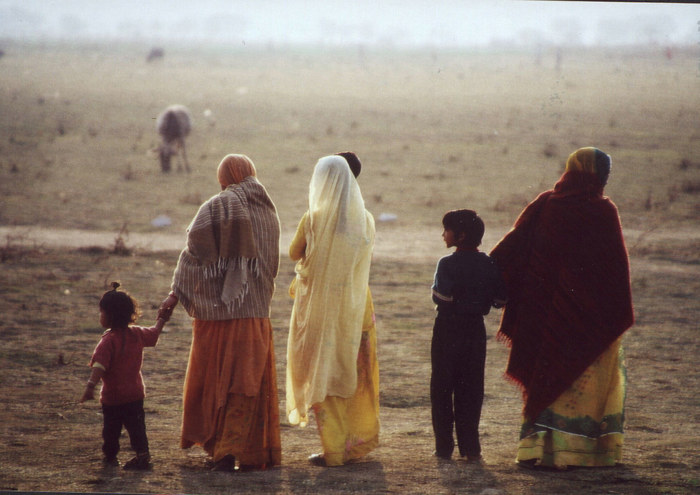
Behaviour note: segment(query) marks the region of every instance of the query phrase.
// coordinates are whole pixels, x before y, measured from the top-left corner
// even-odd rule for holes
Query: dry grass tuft
[[[681,183],[680,189],[683,193],[693,195],[700,193],[700,180],[686,180]]]

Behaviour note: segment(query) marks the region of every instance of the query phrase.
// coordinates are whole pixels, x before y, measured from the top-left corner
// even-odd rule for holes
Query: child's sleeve
[[[98,367],[105,371],[109,370],[111,363],[112,354],[111,349],[110,340],[108,336],[104,335],[96,347],[89,363],[89,367]]]
[[[435,304],[440,305],[449,304],[453,302],[454,298],[453,296],[454,282],[449,275],[449,270],[446,269],[445,264],[445,259],[443,258],[438,263],[435,274],[434,281],[432,288],[432,299]]]
[[[153,326],[154,327],[131,327],[138,330],[141,334],[142,340],[144,347],[152,347],[156,346],[158,340],[161,332],[157,327]]]

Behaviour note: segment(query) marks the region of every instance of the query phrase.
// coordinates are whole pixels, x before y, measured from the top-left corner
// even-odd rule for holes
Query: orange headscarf
[[[247,177],[252,176],[256,176],[256,170],[252,160],[245,155],[239,154],[229,154],[223,158],[218,167],[217,174],[218,180],[223,189],[232,184],[237,184]]]

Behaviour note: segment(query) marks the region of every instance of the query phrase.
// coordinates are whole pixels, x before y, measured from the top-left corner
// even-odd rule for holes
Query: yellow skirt
[[[312,405],[322,445],[324,459],[327,466],[338,466],[367,454],[377,447],[379,440],[379,369],[377,357],[377,339],[373,303],[368,292],[361,343],[357,361],[358,386],[354,395],[348,398],[328,396],[323,402]]]
[[[219,321],[194,320],[193,338],[184,389],[181,447],[188,448],[198,444],[217,462],[227,455],[235,456],[240,465],[259,468],[268,467],[281,464],[281,447],[279,417],[279,409],[272,330],[269,319],[251,318]]]
[[[613,466],[621,460],[623,440],[624,407],[626,386],[624,357],[620,339],[618,339],[553,403],[532,422],[523,422],[517,457],[517,462],[528,462],[547,467],[564,468],[568,466]]]

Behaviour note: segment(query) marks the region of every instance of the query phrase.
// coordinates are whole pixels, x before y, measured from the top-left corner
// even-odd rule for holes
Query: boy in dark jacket
[[[489,313],[491,307],[502,307],[506,301],[505,287],[498,268],[488,255],[478,251],[484,232],[484,223],[473,210],[460,209],[447,212],[443,218],[443,238],[448,248],[455,247],[455,252],[440,259],[438,263],[432,288],[432,299],[437,305],[437,314],[434,325],[431,349],[432,371],[430,389],[432,412],[432,420],[436,444],[435,455],[442,459],[450,459],[454,449],[453,426],[456,431],[459,455],[469,462],[478,462],[482,459],[478,430],[484,394],[484,372],[486,352],[486,334],[483,316]]]

